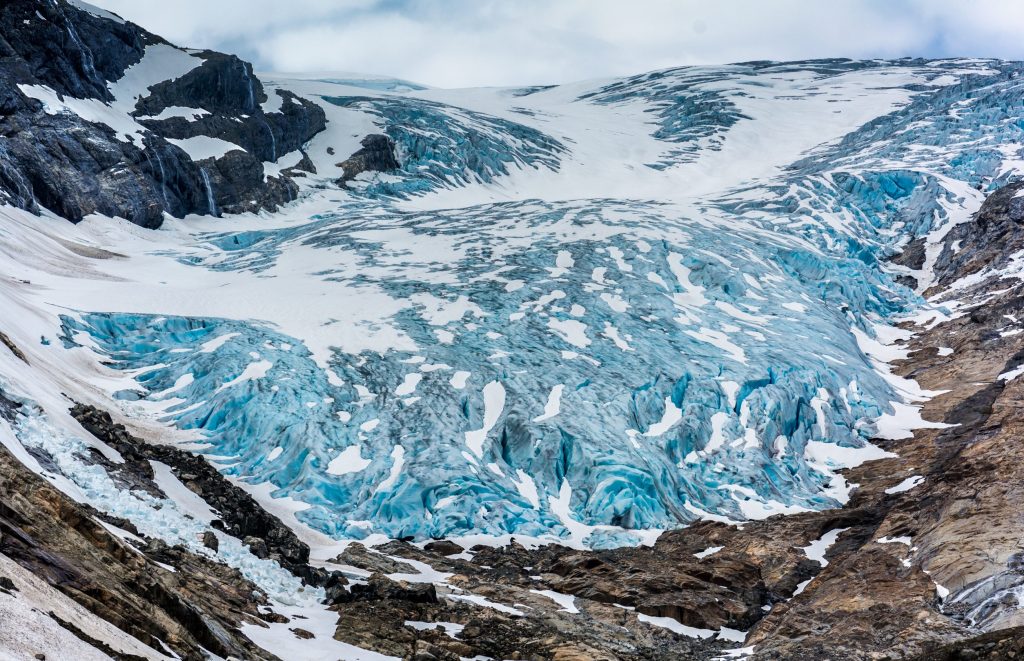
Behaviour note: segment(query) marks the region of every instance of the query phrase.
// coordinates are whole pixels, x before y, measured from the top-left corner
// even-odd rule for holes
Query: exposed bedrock
[[[159,227],[165,213],[178,217],[191,213],[219,215],[224,212],[275,210],[296,197],[297,187],[287,175],[264,177],[263,163],[298,149],[327,125],[321,107],[283,91],[277,111],[267,113],[259,106],[268,98],[250,65],[233,56],[207,51],[192,55],[201,62],[182,77],[156,84],[136,101],[137,109],[125,108],[124,122],[159,113],[170,106],[201,109],[209,113],[193,123],[179,117],[137,120],[146,132],[126,135],[93,118],[122,112],[110,89],[132,66],[142,63],[149,47],[171,45],[135,25],[96,16],[61,0],[10,0],[0,15],[0,201],[38,213],[42,207],[75,222],[90,214],[122,217],[145,227]],[[239,145],[237,152],[229,152],[214,163],[196,162],[184,150],[166,140],[207,136]],[[39,100],[44,85],[63,103],[86,108],[82,113],[56,109]]]
[[[308,565],[310,551],[309,546],[297,538],[294,532],[273,515],[261,508],[255,500],[241,488],[232,484],[203,458],[168,446],[147,443],[129,433],[122,424],[113,422],[108,413],[83,405],[76,405],[71,413],[87,431],[117,450],[127,462],[145,475],[153,476],[149,461],[159,461],[171,467],[178,479],[219,513],[221,518],[210,525],[241,540],[253,539],[253,553],[259,557],[269,557],[309,584],[329,588],[344,585],[345,581],[342,575]]]
[[[1020,194],[1024,187],[1024,181],[1001,187],[987,197],[981,209],[971,222],[964,223],[952,228],[945,238],[935,266],[938,287],[949,286],[959,279],[987,270],[1004,269],[1024,246],[1024,197]]]
[[[157,116],[169,107],[201,108],[209,113],[191,121],[181,117],[171,117],[163,120],[141,119],[144,125],[167,138],[183,139],[202,135],[213,136],[239,145],[261,161],[276,161],[280,156],[298,149],[326,127],[325,115],[321,107],[286,90],[274,90],[281,108],[274,112],[265,112],[261,105],[267,103],[268,96],[262,84],[252,71],[252,65],[232,55],[203,50],[195,56],[204,59],[203,64],[178,79],[162,82],[151,89],[151,95],[139,101],[134,114],[141,118]]]
[[[380,134],[371,134],[361,140],[362,148],[353,154],[343,162],[338,165],[343,168],[344,172],[338,183],[343,185],[365,172],[390,172],[398,169],[400,165],[395,155],[395,143],[390,137]]]
[[[4,74],[4,83],[45,84],[61,94],[77,98],[94,98],[106,101],[113,100],[106,83],[120,78],[127,68],[141,61],[147,45],[164,42],[158,37],[131,23],[118,23],[95,16],[61,0],[6,0],[0,18],[0,69]]]
[[[158,651],[168,647],[186,661],[207,659],[204,649],[223,657],[273,659],[237,632],[238,623],[260,621],[259,606],[265,601],[253,584],[243,578],[238,571],[196,555],[181,547],[170,547],[156,540],[147,547],[133,548],[100,523],[100,513],[65,496],[0,446],[0,552],[91,612]],[[0,416],[12,421],[21,406],[0,392]],[[130,522],[109,520],[108,525],[130,527]],[[114,658],[131,659],[135,656],[113,654]],[[18,582],[12,581],[14,591],[18,590]]]

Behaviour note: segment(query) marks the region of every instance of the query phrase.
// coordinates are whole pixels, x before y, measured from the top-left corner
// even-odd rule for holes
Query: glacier
[[[125,415],[204,455],[231,477],[305,504],[297,520],[335,539],[507,536],[547,539],[594,547],[641,543],[657,531],[708,517],[736,522],[843,504],[851,488],[835,470],[883,454],[871,445],[878,419],[921,397],[884,370],[890,325],[922,309],[935,249],[917,271],[887,261],[913,239],[930,246],[977,208],[985,192],[1017,178],[1024,147],[1020,65],[986,60],[825,61],[671,69],[626,79],[527,89],[441,90],[329,80],[295,82],[297,92],[323,105],[334,122],[355,117],[394,140],[401,170],[361,176],[341,192],[311,176],[304,199],[283,213],[168,222],[169,230],[146,232],[93,218],[72,229],[21,221],[6,228],[52,246],[114,244],[124,253],[98,261],[76,256],[79,272],[33,267],[47,321],[36,325],[53,362],[104,373],[104,391]],[[313,161],[331,161],[316,138],[307,148]]]

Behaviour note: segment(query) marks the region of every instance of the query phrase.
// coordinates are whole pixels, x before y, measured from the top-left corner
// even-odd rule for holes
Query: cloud
[[[258,69],[280,71],[351,71],[386,74],[439,86],[542,84],[637,73],[667,66],[719,63],[764,59],[787,60],[825,57],[990,56],[1017,59],[1024,57],[1024,3],[1008,0],[836,0],[828,2],[801,0],[742,1],[664,0],[308,0],[92,0],[177,43],[226,50],[255,61]]]

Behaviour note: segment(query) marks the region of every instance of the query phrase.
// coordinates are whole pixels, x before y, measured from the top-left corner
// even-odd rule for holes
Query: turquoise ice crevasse
[[[396,179],[371,185],[336,210],[284,228],[203,235],[215,253],[183,250],[176,258],[194,268],[271,278],[281,255],[291,248],[344,251],[355,267],[323,270],[315,277],[341,287],[370,282],[407,305],[388,322],[411,339],[416,350],[332,354],[335,386],[301,340],[259,323],[213,318],[79,312],[63,316],[65,346],[91,345],[115,370],[134,370],[137,387],[118,396],[158,403],[165,422],[200,433],[207,452],[224,472],[311,505],[297,515],[306,524],[338,538],[361,538],[373,532],[423,539],[471,534],[568,535],[574,522],[610,528],[592,533],[590,543],[600,546],[629,542],[628,530],[679,526],[707,514],[742,520],[754,509],[777,511],[836,507],[837,478],[815,461],[812,443],[859,449],[875,432],[871,422],[899,397],[859,347],[853,329],[872,336],[872,326],[919,306],[919,295],[895,281],[884,261],[903,245],[940,227],[959,198],[949,182],[988,189],[1003,182],[1001,142],[1020,141],[1024,117],[1016,66],[1000,65],[992,76],[965,76],[955,85],[914,90],[909,103],[792,163],[775,178],[692,205],[616,199],[496,202],[455,210],[413,211],[386,200],[490,181],[518,168],[558,169],[573,147],[526,125],[411,98],[339,97],[329,101],[373,114],[407,157]],[[639,96],[651,101],[657,134],[680,163],[729,139],[729,130],[745,117],[726,95],[699,91],[710,77],[803,71],[826,77],[873,64],[826,61],[806,64],[753,63],[699,75],[688,68],[635,78],[579,98],[578,103],[614,104]],[[394,250],[373,234],[385,229],[423,240],[440,237],[454,249],[442,258]],[[489,429],[484,393],[492,382],[500,384],[504,402]],[[439,320],[432,304],[457,304],[462,314]],[[328,468],[343,453],[352,460],[343,475]],[[487,429],[478,453],[466,434]],[[432,153],[426,134],[445,146]],[[936,79],[954,63],[934,65]]]
[[[422,99],[394,97],[324,97],[325,102],[347,108],[363,110],[378,118],[383,124],[383,130],[396,144],[403,177],[398,181],[374,182],[364,193],[374,197],[406,197],[425,193],[438,188],[460,186],[473,183],[487,183],[517,167],[529,167],[557,171],[559,163],[559,155],[567,150],[560,141],[526,125],[505,119]]]

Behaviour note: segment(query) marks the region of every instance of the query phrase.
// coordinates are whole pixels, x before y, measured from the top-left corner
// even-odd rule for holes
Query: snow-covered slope
[[[700,518],[749,519],[841,504],[852,487],[833,470],[884,455],[869,439],[898,437],[923,422],[913,405],[930,394],[889,374],[883,362],[899,356],[893,321],[921,311],[935,247],[916,271],[884,261],[919,236],[931,246],[978,207],[985,191],[1017,177],[1022,143],[1019,64],[977,61],[843,61],[672,69],[630,78],[533,89],[436,90],[335,79],[264,77],[268,91],[287,90],[324,108],[329,126],[303,147],[318,171],[303,180],[301,198],[281,213],[167,220],[158,232],[94,215],[78,225],[2,207],[0,304],[6,312],[2,330],[26,351],[31,369],[4,355],[0,371],[11,391],[41,404],[57,425],[65,414],[61,395],[114,407],[148,436],[200,451],[264,500],[288,498],[289,520],[316,541],[393,537],[527,536],[593,546],[632,544]],[[342,161],[368,133],[385,133],[395,142],[399,171],[361,175],[344,190],[334,185]],[[282,168],[301,153],[277,155]]]

